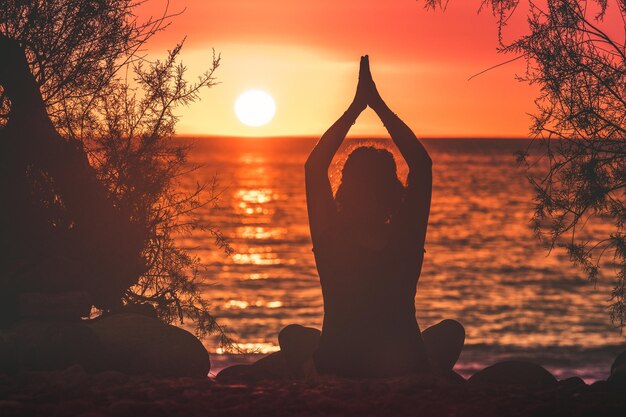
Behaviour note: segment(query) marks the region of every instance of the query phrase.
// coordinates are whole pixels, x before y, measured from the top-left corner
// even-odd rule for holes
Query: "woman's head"
[[[380,149],[369,146],[358,147],[350,153],[343,167],[341,181],[336,193],[335,199],[339,212],[344,216],[358,222],[387,222],[395,213],[401,204],[404,194],[404,188],[397,176],[395,161],[392,154],[385,149]]]

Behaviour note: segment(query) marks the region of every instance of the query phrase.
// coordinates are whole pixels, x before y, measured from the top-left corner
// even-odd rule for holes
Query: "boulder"
[[[613,385],[624,387],[626,387],[626,350],[618,355],[611,367],[611,372],[609,377],[607,381]]]
[[[98,357],[100,350],[100,341],[94,332],[83,321],[22,320],[0,333],[0,370],[8,371],[25,370],[57,370],[66,368],[72,365],[81,365],[88,369],[92,368],[94,357]]]
[[[150,317],[157,319],[158,315],[157,311],[151,304],[145,303],[147,304],[126,304],[122,305],[110,310],[110,314],[135,314],[142,315]]]
[[[20,318],[39,319],[72,320],[77,320],[83,317],[89,317],[92,301],[88,293],[83,291],[72,291],[70,292],[47,293],[29,292],[20,294],[19,299],[19,314]]]
[[[591,392],[609,392],[611,388],[611,384],[606,381],[602,380],[598,380],[591,384],[589,388]]]
[[[264,379],[278,379],[301,376],[301,370],[297,367],[293,367],[287,358],[287,357],[283,351],[277,351],[260,359],[252,365],[263,378]]]
[[[178,327],[166,324],[154,318],[143,315],[123,313],[125,314],[113,314],[92,320],[89,326],[99,338],[102,349],[98,361],[100,370],[114,370],[131,374],[153,374],[165,376],[206,376],[210,369],[210,361],[208,353],[200,341],[192,334]]]
[[[321,335],[320,331],[316,329],[295,324],[291,324],[282,329],[278,336],[279,345],[287,361],[293,366],[297,366],[311,359],[314,353],[318,348]]]
[[[468,382],[471,384],[496,384],[532,386],[548,386],[557,384],[556,378],[548,371],[539,365],[530,362],[520,361],[504,361],[488,367],[478,372],[471,377]]]
[[[291,367],[283,351],[279,351],[268,355],[249,365],[236,365],[223,369],[216,377],[217,381],[225,383],[242,383],[247,384],[256,382],[262,380],[278,380],[282,379],[302,376],[302,370],[298,367]]]
[[[0,374],[15,371],[17,366],[17,361],[16,354],[17,350],[15,346],[15,341],[11,334],[3,330],[0,330]]]
[[[573,376],[565,379],[559,380],[557,384],[556,391],[563,395],[568,395],[570,396],[575,395],[579,395],[589,390],[589,387],[583,379],[577,376]]]
[[[448,371],[449,372],[438,373],[434,375],[438,384],[443,386],[450,385],[454,386],[457,385],[462,385],[468,382],[466,380],[463,376],[452,370]]]
[[[225,368],[216,375],[216,380],[221,383],[247,384],[251,384],[263,379],[265,378],[260,369],[252,364],[248,365],[235,365]]]
[[[559,388],[566,389],[577,389],[582,387],[586,387],[587,385],[583,379],[577,376],[575,376],[560,380],[558,382]]]

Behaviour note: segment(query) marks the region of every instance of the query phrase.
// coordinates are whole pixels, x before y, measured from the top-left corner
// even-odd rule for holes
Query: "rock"
[[[595,392],[606,392],[610,390],[610,384],[606,381],[600,380],[595,382],[590,385],[590,391]]]
[[[618,355],[615,360],[611,367],[611,376],[621,368],[625,366],[626,366],[626,351],[624,351]]]
[[[74,291],[70,292],[48,293],[29,292],[20,294],[19,299],[19,316],[22,318],[39,319],[77,320],[83,317],[89,317],[92,301],[88,293],[81,291]]]
[[[298,367],[294,368],[288,362],[284,352],[280,351],[266,356],[251,365],[236,365],[223,369],[216,377],[217,381],[225,383],[239,383],[248,384],[263,380],[274,380],[302,376],[302,372]]]
[[[2,332],[0,339],[0,370],[10,371],[23,370],[59,370],[77,364],[89,369],[93,364],[93,358],[98,355],[100,348],[100,342],[97,336],[83,321],[50,321],[24,320],[19,322]]]
[[[292,365],[283,351],[275,352],[260,359],[252,365],[262,375],[264,379],[278,379],[301,376],[301,368],[292,366]]]
[[[532,386],[542,386],[555,385],[557,382],[556,378],[544,368],[536,364],[522,361],[504,361],[488,367],[478,372],[471,377],[468,382],[471,384],[498,384]]]
[[[251,365],[236,365],[225,368],[216,375],[216,380],[221,383],[239,383],[250,384],[263,379],[263,376],[258,368]]]
[[[313,357],[313,353],[318,349],[321,332],[316,329],[295,324],[291,324],[282,329],[279,334],[278,339],[281,350],[284,354],[286,359],[291,365],[298,366]]]
[[[18,350],[16,347],[15,339],[12,334],[0,329],[0,373],[13,372],[17,370],[18,363],[17,360],[17,354]]]
[[[208,353],[200,341],[192,334],[180,328],[163,323],[156,319],[147,316],[134,314],[112,314],[92,321],[89,326],[100,339],[102,346],[102,354],[98,359],[101,370],[115,370],[131,374],[153,374],[167,376],[206,376],[210,369],[210,361]]]
[[[608,382],[613,385],[616,386],[626,387],[626,351],[619,354],[612,365],[610,375],[607,381]]]
[[[586,384],[583,379],[577,376],[573,376],[575,377],[572,377],[561,380],[558,381],[559,386],[568,387],[572,387],[585,386]]]
[[[280,379],[315,375],[317,373],[313,361],[313,354],[318,347],[321,334],[320,330],[293,324],[285,327],[279,334],[278,339],[281,350],[264,357],[251,365],[235,365],[221,371],[216,377],[219,382],[232,383],[243,383],[247,384],[266,379]]]
[[[467,381],[461,375],[456,372],[451,370],[451,371],[436,374],[435,377],[438,385],[444,386],[453,385],[451,386],[458,385],[464,385]]]
[[[561,380],[559,380],[556,389],[556,391],[570,395],[579,394],[588,391],[589,387],[580,377],[575,376]]]
[[[126,304],[110,311],[113,314],[135,314],[142,315],[154,318],[158,318],[158,314],[155,308],[150,304]]]

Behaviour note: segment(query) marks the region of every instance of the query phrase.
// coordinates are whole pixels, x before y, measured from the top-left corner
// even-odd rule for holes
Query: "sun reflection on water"
[[[237,264],[268,265],[279,264],[283,261],[274,253],[236,253],[232,255],[233,261]]]
[[[248,275],[248,279],[251,280],[260,280],[267,279],[269,275],[267,274],[255,273],[253,273]]]
[[[271,210],[267,208],[267,205],[279,197],[270,189],[239,189],[235,195],[235,201],[238,201],[237,206],[239,212],[248,215],[268,215],[273,214]]]
[[[600,281],[595,289],[569,261],[567,255],[556,251],[549,256],[535,239],[528,222],[532,212],[532,192],[522,172],[516,170],[513,154],[518,145],[498,148],[491,142],[481,147],[470,141],[455,148],[446,141],[427,141],[434,163],[433,197],[426,246],[427,252],[416,298],[416,314],[422,329],[446,318],[458,319],[465,324],[467,345],[493,349],[552,347],[556,349],[616,345],[625,340],[611,327],[606,310],[609,280]],[[241,350],[267,353],[277,351],[277,334],[284,326],[294,323],[321,328],[323,317],[322,296],[310,242],[304,187],[304,162],[315,142],[294,137],[294,141],[212,141],[201,156],[210,168],[208,174],[219,173],[220,181],[228,187],[221,199],[221,210],[211,219],[230,240],[234,253],[229,259],[212,246],[213,236],[199,233],[183,243],[187,247],[198,247],[206,263],[206,297],[212,301],[212,311],[224,326],[231,328]],[[209,339],[205,344],[211,352],[224,353]],[[335,164],[329,171],[340,172]]]
[[[252,189],[246,190],[242,189],[237,192],[236,198],[239,198],[245,202],[249,203],[262,204],[267,203],[271,201],[273,197],[273,193],[271,189]]]
[[[275,239],[283,237],[286,233],[286,229],[282,228],[271,227],[255,226],[246,226],[237,228],[236,233],[237,236],[243,239],[249,239],[266,240],[271,238]]]
[[[233,347],[235,351],[244,353],[248,353],[267,354],[279,351],[280,347],[276,345],[269,343],[235,343]],[[229,353],[221,347],[216,349],[215,353],[220,354]]]
[[[249,302],[241,300],[232,299],[224,304],[224,307],[228,309],[245,309],[249,307],[263,307],[273,309],[280,308],[284,305],[282,301],[276,300],[270,301],[260,300],[256,300],[252,302]]]

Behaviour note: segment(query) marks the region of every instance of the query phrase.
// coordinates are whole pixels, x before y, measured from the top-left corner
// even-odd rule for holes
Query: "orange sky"
[[[170,27],[151,41],[148,48],[155,57],[187,35],[187,41],[182,56],[191,76],[201,72],[211,61],[211,48],[222,54],[222,63],[216,74],[220,84],[202,93],[202,101],[177,111],[182,116],[178,126],[178,134],[269,136],[274,135],[320,135],[345,109],[354,95],[360,54],[369,54],[374,78],[383,97],[394,111],[410,125],[419,136],[526,136],[530,120],[527,113],[532,112],[534,92],[530,87],[514,80],[515,74],[523,71],[522,62],[496,69],[468,82],[470,76],[509,58],[496,53],[497,31],[494,18],[488,13],[476,14],[481,0],[452,0],[446,12],[424,10],[422,2],[413,0],[262,0],[171,0],[170,11],[186,11],[174,20]],[[252,88],[264,89],[275,97],[277,111],[274,120],[262,127],[247,127],[236,119],[233,109],[238,94]],[[350,132],[354,135],[380,136],[386,132],[371,110],[367,110]],[[167,2],[163,0],[150,0],[141,9],[140,17],[159,14]]]

